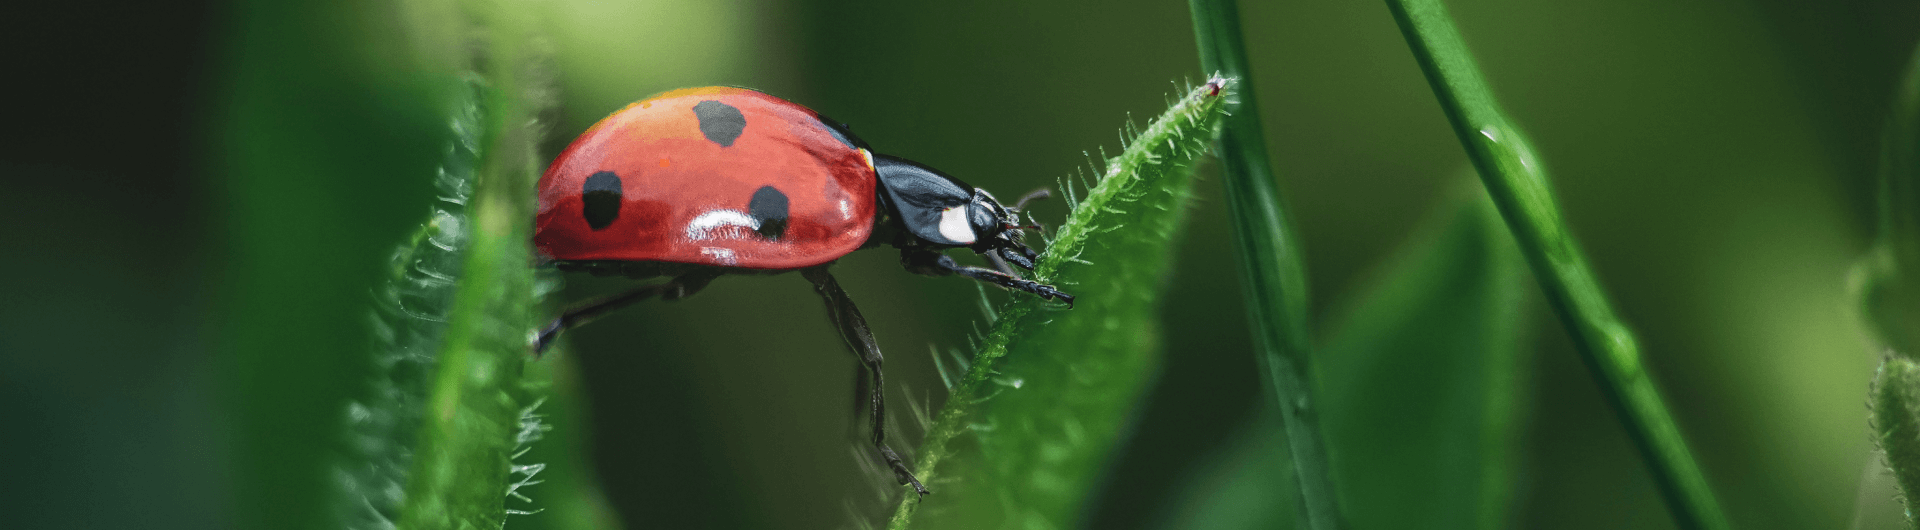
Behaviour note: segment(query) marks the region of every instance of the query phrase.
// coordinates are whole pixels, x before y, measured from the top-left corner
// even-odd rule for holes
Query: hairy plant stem
[[[461,14],[476,25],[460,34],[475,39],[483,51],[473,58],[469,74],[478,87],[476,180],[465,228],[468,245],[431,382],[399,525],[403,529],[500,528],[509,514],[505,501],[538,470],[514,468],[513,453],[539,433],[522,378],[528,355],[527,334],[534,326],[535,290],[529,243],[537,159],[539,79],[529,68],[533,54],[527,30],[506,5],[476,2],[460,6]],[[514,473],[526,476],[515,482]]]
[[[1309,529],[1328,530],[1344,527],[1319,422],[1316,402],[1311,398],[1311,348],[1306,273],[1298,236],[1287,219],[1271,168],[1243,42],[1235,0],[1189,0],[1203,69],[1240,80],[1239,97],[1230,106],[1220,143],[1224,187],[1231,217],[1254,336],[1256,359],[1263,371],[1266,392],[1278,405],[1292,458],[1303,516]]]
[[[1631,436],[1648,463],[1679,528],[1724,530],[1729,525],[1703,474],[1643,364],[1635,338],[1614,311],[1556,205],[1544,169],[1518,128],[1503,114],[1441,0],[1388,0],[1388,4],[1456,133],[1529,262],[1541,286],[1589,368],[1624,419]]]

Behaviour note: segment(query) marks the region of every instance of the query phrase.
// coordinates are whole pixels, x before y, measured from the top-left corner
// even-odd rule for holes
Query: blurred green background
[[[0,403],[8,404],[0,448],[10,463],[0,502],[8,528],[216,528],[313,521],[320,515],[275,505],[320,491],[339,411],[364,376],[369,292],[389,249],[424,216],[433,165],[446,141],[444,102],[399,3],[359,1],[16,6],[3,24],[13,98],[0,165]],[[1920,35],[1920,7],[1910,1],[1449,2],[1496,90],[1552,168],[1565,211],[1624,315],[1640,334],[1651,368],[1738,528],[1879,528],[1899,518],[1885,483],[1875,482],[1863,404],[1875,359],[1845,292],[1847,270],[1869,241],[1877,136],[1894,80]],[[849,123],[879,151],[921,161],[1006,197],[1056,182],[1101,145],[1116,153],[1119,124],[1159,113],[1176,80],[1201,78],[1184,1],[636,1],[536,0],[558,94],[548,155],[600,117],[650,93],[692,85],[744,85],[782,96]],[[871,518],[884,508],[856,459],[865,458],[851,410],[853,365],[804,281],[781,276],[727,278],[686,302],[642,304],[571,335],[591,407],[590,449],[609,502],[630,528],[831,528]],[[1320,322],[1333,321],[1461,181],[1466,161],[1383,3],[1246,1],[1241,7],[1270,142],[1305,245]],[[1258,394],[1217,180],[1203,180],[1165,308],[1166,366],[1090,513],[1093,528],[1152,528],[1178,512],[1185,482],[1253,416]],[[1527,308],[1526,425],[1516,528],[1663,528],[1671,525],[1644,467],[1549,312],[1535,300]],[[927,349],[963,346],[980,317],[972,284],[904,274],[889,251],[843,259],[839,274],[889,354],[888,381],[905,440],[919,437],[904,404],[937,405],[944,397]],[[565,301],[619,288],[625,282],[569,277]],[[1050,203],[1038,215],[1057,220],[1065,208]]]

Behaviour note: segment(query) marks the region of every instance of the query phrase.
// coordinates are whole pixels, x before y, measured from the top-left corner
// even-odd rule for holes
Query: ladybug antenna
[[[1026,194],[1019,198],[1011,209],[1017,212],[1024,211],[1028,203],[1031,201],[1051,198],[1052,194],[1048,188],[1042,187]]]

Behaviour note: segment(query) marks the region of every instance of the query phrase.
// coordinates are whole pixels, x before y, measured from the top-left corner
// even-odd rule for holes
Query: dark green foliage
[[[1344,317],[1318,356],[1317,393],[1327,400],[1322,419],[1331,450],[1333,476],[1356,528],[1498,529],[1511,526],[1518,427],[1526,411],[1522,406],[1524,263],[1489,202],[1475,188],[1475,200],[1463,200],[1426,224],[1430,232],[1405,247]],[[1275,414],[1259,414],[1219,457],[1187,483],[1186,493],[1161,526],[1168,528],[1246,529],[1286,527],[1298,516],[1293,504],[1275,501],[1295,495],[1283,446],[1286,440]]]
[[[229,491],[235,528],[336,529],[336,458],[349,449],[341,428],[344,405],[364,391],[370,374],[369,294],[385,275],[383,264],[396,242],[407,238],[431,194],[433,168],[443,160],[451,74],[390,58],[371,60],[365,49],[405,49],[406,36],[398,31],[340,32],[338,27],[367,25],[362,3],[314,4],[262,1],[237,3],[219,90],[223,103],[211,115],[217,133],[210,161],[223,179],[211,187],[222,218],[217,266],[207,272],[220,302],[212,323],[224,404],[223,423],[231,428]]]
[[[8,448],[19,476],[3,494],[11,528],[338,528],[342,509],[370,527],[397,519],[446,321],[467,255],[423,246],[436,169],[463,135],[473,158],[504,121],[450,128],[468,91],[515,90],[465,59],[492,50],[489,9],[508,7],[542,31],[565,111],[537,158],[545,158],[606,113],[660,89],[734,84],[768,90],[850,122],[881,151],[923,161],[1007,198],[1052,180],[1112,133],[1122,109],[1149,118],[1170,75],[1201,75],[1186,2],[779,0],[767,2],[186,1],[102,9],[86,3],[20,2],[9,12],[15,104],[0,170],[1,224],[0,393],[10,405]],[[1731,516],[1743,528],[1848,528],[1901,528],[1896,482],[1913,483],[1910,364],[1918,340],[1913,251],[1913,84],[1888,97],[1914,50],[1914,2],[1444,2],[1487,78],[1547,164],[1562,211]],[[545,481],[476,500],[540,514],[504,517],[509,528],[596,524],[576,448],[591,445],[618,511],[640,527],[829,528],[891,508],[854,463],[870,452],[848,425],[849,360],[804,284],[790,275],[729,279],[685,304],[644,304],[568,338],[586,346],[525,367],[522,387],[583,362],[596,403],[568,402],[561,383],[515,396],[518,413],[484,435],[532,449],[511,459],[502,485]],[[1250,73],[1262,112],[1235,112],[1235,121],[1259,119],[1299,237],[1277,242],[1308,249],[1313,320],[1338,323],[1467,159],[1382,2],[1240,2]],[[1263,397],[1239,281],[1223,181],[1203,177],[1160,304],[1163,355],[1087,503],[1084,527],[1123,530],[1189,493],[1173,479],[1209,457]],[[1669,525],[1654,475],[1551,315],[1528,319],[1542,351],[1517,528],[1658,528]],[[889,250],[857,252],[835,267],[888,346],[895,447],[911,451],[923,435],[912,408],[945,398],[923,348],[965,346],[973,284],[903,275]],[[1438,500],[1401,498],[1348,473],[1356,462],[1432,470],[1338,417],[1345,399],[1326,389],[1308,402],[1322,412],[1328,478],[1354,527],[1374,525],[1378,496],[1414,512]],[[1208,489],[1243,517],[1271,507],[1291,527],[1294,489]],[[1337,326],[1313,325],[1314,374],[1339,373]],[[568,301],[632,286],[631,280],[572,278]],[[1272,462],[1289,460],[1278,418],[1254,442]],[[1056,199],[1034,209],[1051,226],[1066,211]],[[1864,251],[1854,295],[1838,281]],[[429,255],[390,260],[397,243]],[[929,522],[947,495],[943,489],[925,503]],[[415,292],[382,292],[395,279]]]
[[[1893,110],[1883,134],[1879,197],[1880,236],[1870,253],[1855,269],[1855,292],[1867,321],[1872,325],[1887,355],[1876,374],[1870,403],[1876,441],[1895,477],[1911,527],[1920,497],[1920,361],[1920,277],[1914,272],[1920,269],[1920,51],[1915,52],[1904,81],[1895,93]]]
[[[1524,397],[1522,344],[1525,336],[1525,265],[1493,206],[1475,185],[1470,196],[1426,225],[1442,232],[1402,250],[1385,275],[1335,329],[1319,355],[1318,393],[1327,399],[1325,422],[1338,486],[1357,528],[1499,529],[1509,527]]]
[[[1879,173],[1878,206],[1879,233],[1873,250],[1855,269],[1855,291],[1864,313],[1885,346],[1901,355],[1920,356],[1920,277],[1914,270],[1920,270],[1920,51],[1915,51],[1904,80],[1894,93],[1892,111],[1883,130]]]

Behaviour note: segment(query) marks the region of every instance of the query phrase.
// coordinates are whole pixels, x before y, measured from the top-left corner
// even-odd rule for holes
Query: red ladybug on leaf
[[[564,150],[541,178],[534,242],[539,253],[561,270],[645,279],[664,276],[672,279],[572,307],[537,333],[536,354],[551,345],[559,333],[605,313],[650,297],[674,300],[690,296],[719,276],[730,274],[775,274],[799,270],[825,301],[829,319],[871,375],[872,441],[902,484],[911,484],[921,496],[928,492],[884,441],[881,354],[862,316],[827,269],[837,259],[859,249],[889,244],[899,249],[907,271],[931,276],[960,275],[1072,305],[1073,297],[1051,286],[1020,278],[1005,262],[1032,270],[1035,253],[1021,242],[1020,210],[1029,199],[1045,197],[1044,190],[1030,194],[1008,209],[989,194],[921,164],[872,152],[844,126],[804,107],[748,88],[708,87],[670,91],[636,103],[596,123]],[[942,251],[962,247],[995,259],[1001,270],[958,265]]]

